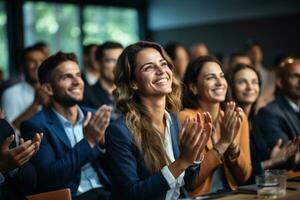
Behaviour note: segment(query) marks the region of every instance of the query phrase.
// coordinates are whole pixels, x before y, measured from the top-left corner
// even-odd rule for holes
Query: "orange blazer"
[[[250,176],[252,172],[251,160],[250,153],[249,132],[249,128],[248,121],[245,114],[243,120],[240,130],[235,139],[235,143],[239,144],[240,150],[240,154],[236,159],[231,159],[226,156],[226,153],[220,158],[213,149],[213,143],[210,137],[208,141],[205,149],[204,150],[205,157],[201,165],[201,168],[197,178],[194,183],[195,189],[189,193],[192,196],[202,195],[211,192],[213,174],[216,168],[221,164],[224,168],[225,176],[229,186],[232,190],[236,190],[237,186],[237,182],[245,182]],[[190,109],[184,109],[179,115],[182,125],[187,116],[195,117],[197,112],[204,113],[201,109],[196,110]]]

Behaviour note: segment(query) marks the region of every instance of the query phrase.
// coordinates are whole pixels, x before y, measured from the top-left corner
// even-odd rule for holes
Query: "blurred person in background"
[[[100,72],[98,64],[96,60],[96,54],[97,44],[88,44],[90,45],[85,45],[83,49],[83,62],[84,66],[82,75],[83,81],[84,81],[86,86],[93,85],[100,79]]]
[[[116,87],[114,81],[115,77],[114,76],[114,72],[116,65],[118,59],[123,50],[123,46],[119,43],[110,41],[107,41],[97,47],[95,54],[99,67],[101,78],[93,85],[85,88],[84,97],[82,104],[89,107],[96,109],[102,105],[107,104],[105,105],[110,105],[113,109],[112,116],[111,116],[113,120],[119,117],[112,94]]]
[[[257,117],[256,123],[257,127],[257,131],[261,134],[265,141],[268,148],[270,149],[274,147],[280,138],[284,144],[287,144],[288,142],[297,138],[300,136],[300,78],[300,58],[295,58],[289,57],[284,60],[281,64],[277,71],[277,78],[276,83],[278,90],[276,93],[275,99],[266,106],[259,110]],[[299,170],[299,151],[295,157],[295,169]]]
[[[261,107],[264,107],[267,103],[267,98],[269,98],[264,96],[266,95],[265,91],[268,84],[269,75],[269,71],[263,66],[263,53],[261,44],[258,43],[258,42],[250,40],[250,41],[247,42],[245,47],[248,55],[251,59],[252,60],[252,64],[257,71],[258,71],[261,78],[261,94],[258,100],[256,106],[258,111]]]
[[[44,53],[45,57],[44,59],[45,59],[50,56],[50,50],[46,42],[41,41],[36,43],[32,46],[36,46],[34,47],[38,48]]]
[[[191,49],[191,59],[194,59],[201,56],[205,56],[209,55],[209,52],[207,46],[203,43],[196,43],[198,44],[194,44]]]
[[[183,79],[185,73],[189,60],[189,53],[188,49],[181,44],[176,42],[173,42],[166,44],[164,48],[165,50],[172,60],[174,64],[174,69],[177,76],[181,79]]]
[[[2,108],[5,114],[6,118],[14,127],[18,129],[21,122],[31,117],[41,109],[41,106],[47,106],[49,103],[49,98],[47,94],[43,92],[38,81],[38,77],[37,72],[40,65],[45,58],[44,54],[40,49],[35,46],[25,48],[23,52],[22,63],[22,67],[24,71],[25,78],[26,79],[22,81],[11,86],[4,91],[2,97]]]
[[[300,130],[300,70],[300,58],[290,57],[283,60],[277,70],[276,86],[277,88],[275,97],[273,101],[266,106],[259,110],[257,117],[257,130],[263,137],[269,149],[275,146],[278,139],[282,140],[284,144],[288,144],[292,140],[299,140]],[[294,171],[299,171],[300,167],[300,154],[299,147],[293,160],[288,167]],[[288,177],[300,176],[300,173],[294,173],[289,170]]]
[[[280,54],[275,57],[274,63],[272,67],[269,71],[268,79],[266,84],[264,92],[261,95],[259,99],[260,105],[256,106],[257,108],[255,109],[258,109],[266,105],[272,101],[275,97],[278,90],[279,90],[277,86],[276,87],[277,71],[284,60],[290,57],[290,56],[284,54]]]
[[[226,66],[225,64],[226,68],[224,68],[225,75],[230,74],[231,70],[233,70],[236,65],[241,64],[252,65],[252,61],[250,57],[249,57],[247,53],[241,52],[235,52],[231,54],[230,55],[228,59],[227,65]]]
[[[259,73],[262,80],[262,89],[264,89],[264,85],[267,80],[268,73],[267,69],[263,66],[263,54],[262,47],[258,42],[254,41],[248,41],[246,44],[246,51],[248,55],[251,59],[254,67]]]

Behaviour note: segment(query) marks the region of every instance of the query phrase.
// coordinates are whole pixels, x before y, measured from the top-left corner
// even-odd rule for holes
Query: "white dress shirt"
[[[2,96],[2,108],[4,111],[6,119],[11,123],[19,116],[33,103],[35,96],[35,91],[33,87],[25,81],[21,81],[23,82],[17,83],[15,84],[5,90]]]
[[[89,85],[91,86],[92,85],[96,84],[97,80],[98,82],[99,76],[97,76],[94,74],[87,71],[85,71],[83,72],[85,77],[88,84]]]
[[[170,189],[169,191],[168,189],[166,196],[166,200],[176,200],[179,198],[180,194],[180,189],[184,184],[184,179],[185,172],[183,171],[176,179],[170,171],[168,167],[169,166],[164,166],[161,171],[164,177],[167,181],[169,185]],[[164,145],[167,155],[171,162],[175,162],[175,159],[173,151],[172,141],[170,128],[172,125],[172,120],[170,115],[166,110],[165,112],[166,124]]]
[[[300,109],[299,106],[292,101],[290,99],[286,98],[289,104],[296,113],[300,113]]]

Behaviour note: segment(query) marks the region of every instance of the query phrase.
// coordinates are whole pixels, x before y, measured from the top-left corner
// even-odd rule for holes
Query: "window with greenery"
[[[24,3],[23,9],[24,17],[24,37],[25,47],[33,44],[40,41],[45,41],[48,45],[52,54],[60,50],[67,52],[73,52],[80,57],[81,53],[81,47],[80,34],[81,34],[79,21],[79,7],[75,5],[71,4],[52,3],[40,2],[29,2]]]
[[[121,8],[102,6],[86,6],[83,11],[84,19],[83,30],[84,34],[83,44],[98,43],[102,43],[105,41],[110,40],[119,42],[125,46],[138,41],[139,40],[138,19],[138,12],[136,9],[128,8]]]
[[[5,7],[5,5],[3,1],[0,1],[0,53],[0,69],[5,77],[8,77],[9,73],[8,60],[8,48],[7,31],[6,33],[7,27],[6,28],[7,22],[7,17]]]

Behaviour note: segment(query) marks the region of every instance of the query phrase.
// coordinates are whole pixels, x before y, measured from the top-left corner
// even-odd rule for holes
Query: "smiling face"
[[[246,105],[253,104],[257,99],[259,95],[260,88],[259,87],[259,80],[257,75],[252,69],[246,68],[238,71],[234,76],[234,91],[236,100],[241,104]]]
[[[51,84],[52,95],[54,100],[59,103],[65,105],[71,106],[75,105],[81,101],[82,101],[83,97],[83,91],[84,85],[83,81],[81,77],[81,73],[77,63],[72,61],[66,61],[57,66],[55,70],[53,72],[53,78]]]
[[[203,66],[202,70],[199,72],[197,80],[197,85],[192,85],[191,87],[193,93],[198,96],[199,100],[208,103],[219,103],[225,100],[227,89],[227,82],[225,78],[224,73],[221,68],[219,64],[215,62],[206,62]]]
[[[136,66],[135,71],[135,77],[137,89],[138,94],[144,96],[165,96],[170,93],[171,93],[172,89],[172,79],[173,75],[171,70],[168,65],[167,61],[163,58],[159,51],[153,48],[145,48],[139,52],[136,56],[135,62]]]

